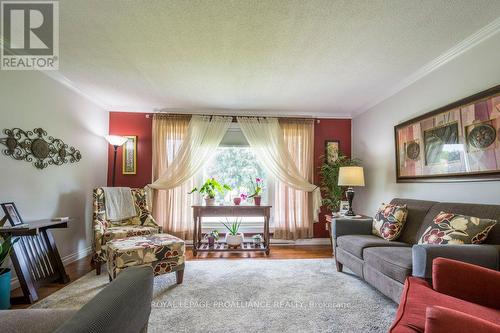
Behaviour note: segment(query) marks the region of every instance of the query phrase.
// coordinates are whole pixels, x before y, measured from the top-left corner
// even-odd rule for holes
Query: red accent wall
[[[315,166],[315,184],[319,186],[320,182],[319,169],[322,163],[322,157],[325,153],[325,140],[336,140],[340,141],[340,151],[349,157],[351,156],[351,119],[318,119],[315,123],[315,141],[314,146]],[[330,236],[326,228],[325,214],[329,213],[326,209],[322,208],[320,216],[319,222],[314,224],[314,238],[326,238]]]
[[[141,113],[110,112],[109,125],[109,133],[116,135],[138,135],[137,170],[137,175],[123,175],[121,171],[122,165],[122,161],[121,148],[119,148],[117,159],[116,186],[138,187],[142,187],[151,182],[152,170],[152,116]],[[315,170],[315,176],[314,181],[318,186],[320,182],[319,171],[322,161],[321,156],[324,155],[325,143],[326,140],[340,140],[340,150],[348,156],[351,156],[351,119],[318,119],[315,123],[315,137],[314,150],[315,162],[314,166]],[[321,213],[319,222],[314,225],[314,238],[325,238],[330,237],[325,227],[326,226],[324,215],[328,213],[324,208]],[[113,148],[109,145],[108,181],[108,185],[111,186],[113,157]]]
[[[152,116],[148,114],[140,113],[109,112],[109,134],[114,135],[133,135],[137,136],[137,173],[134,175],[122,175],[122,147],[118,148],[116,168],[116,179],[115,186],[136,187],[142,187],[151,182],[152,174]],[[111,186],[112,179],[113,157],[113,147],[109,144],[108,157],[108,186]]]

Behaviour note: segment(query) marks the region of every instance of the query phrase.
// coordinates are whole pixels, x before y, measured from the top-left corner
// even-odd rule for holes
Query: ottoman
[[[176,272],[177,284],[181,284],[183,279],[184,266],[185,260],[185,244],[183,240],[168,234],[154,234],[152,235],[147,235],[130,237],[113,240],[107,243],[106,253],[107,257],[107,265],[110,281],[115,278],[122,271],[128,267],[135,266],[151,266],[155,276],[172,272]]]

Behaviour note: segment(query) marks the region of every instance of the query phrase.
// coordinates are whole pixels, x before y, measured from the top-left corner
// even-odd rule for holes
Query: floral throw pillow
[[[421,244],[481,244],[487,237],[489,232],[495,225],[497,221],[489,219],[483,219],[475,217],[443,212],[441,212],[434,217],[433,224],[427,228],[418,243]]]
[[[406,205],[401,206],[390,204],[382,204],[374,218],[372,226],[372,233],[387,240],[396,240],[400,235],[406,222],[406,219],[408,212]]]

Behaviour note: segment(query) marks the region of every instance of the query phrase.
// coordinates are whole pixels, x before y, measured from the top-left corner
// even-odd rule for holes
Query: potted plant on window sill
[[[11,268],[1,268],[9,256],[12,248],[13,244],[19,240],[19,237],[12,241],[10,236],[5,238],[0,246],[0,310],[5,310],[10,308],[10,302],[11,280]]]
[[[206,195],[204,198],[207,206],[213,206],[215,203],[215,197],[217,192],[223,195],[226,190],[231,190],[231,187],[226,184],[222,185],[214,178],[209,178],[199,189],[195,187],[188,193],[191,194],[195,192]]]
[[[264,179],[256,177],[258,178],[255,178],[255,181],[252,181],[253,189],[253,194],[249,196],[249,198],[253,198],[254,202],[254,203],[256,206],[260,206],[261,204],[261,194],[263,190],[264,186],[263,184],[263,180]]]
[[[226,242],[228,246],[228,247],[232,247],[236,248],[238,247],[243,243],[244,239],[244,234],[238,231],[241,224],[241,220],[237,220],[235,221],[227,224],[223,222],[222,223],[226,228],[228,231],[228,233],[226,233]]]

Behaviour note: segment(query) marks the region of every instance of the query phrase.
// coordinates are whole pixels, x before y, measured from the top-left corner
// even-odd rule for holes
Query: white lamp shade
[[[112,145],[115,146],[120,146],[124,144],[128,139],[126,137],[114,135],[109,135],[104,138]]]
[[[339,173],[338,186],[365,186],[364,177],[364,172],[362,167],[356,166],[351,166],[347,167],[339,167]]]

